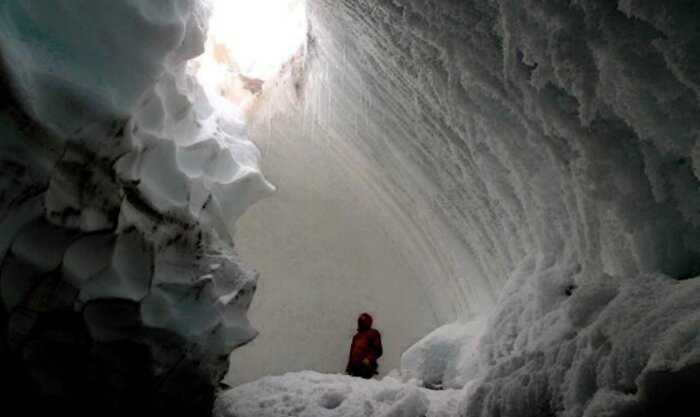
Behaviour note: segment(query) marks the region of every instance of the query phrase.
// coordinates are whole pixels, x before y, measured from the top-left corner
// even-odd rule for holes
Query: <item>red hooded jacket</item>
[[[377,373],[378,364],[377,359],[382,356],[383,351],[380,332],[372,328],[372,318],[368,313],[364,313],[358,317],[358,329],[353,338],[350,350],[349,359],[346,371],[349,375],[362,377],[368,379]]]

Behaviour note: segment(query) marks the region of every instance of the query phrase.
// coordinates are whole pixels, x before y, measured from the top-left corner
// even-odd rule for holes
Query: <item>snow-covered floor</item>
[[[344,416],[365,417],[444,417],[456,415],[459,398],[457,390],[446,390],[438,391],[422,388],[411,382],[404,382],[394,377],[386,377],[381,380],[368,380],[336,374],[322,374],[310,371],[305,371],[281,376],[267,377],[228,391],[219,396],[215,409],[215,416],[220,417],[339,417]]]

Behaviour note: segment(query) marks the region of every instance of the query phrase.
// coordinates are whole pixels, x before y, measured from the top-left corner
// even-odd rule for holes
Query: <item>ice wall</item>
[[[698,215],[693,208],[699,196],[696,165],[698,117],[696,37],[693,30],[697,9],[684,3],[580,1],[564,5],[554,2],[470,1],[466,2],[394,1],[386,3],[312,0],[309,7],[311,17],[310,56],[303,82],[315,91],[307,103],[308,115],[364,154],[385,177],[381,181],[438,259],[439,272],[429,276],[437,299],[448,306],[443,317],[481,311],[494,301],[512,269],[526,256],[535,256],[542,268],[568,259],[581,269],[580,278],[604,272],[627,277],[646,271],[661,271],[680,279],[698,274]]]
[[[215,387],[226,372],[228,352],[256,336],[245,315],[256,286],[256,274],[239,262],[233,248],[234,223],[247,206],[273,190],[257,168],[258,150],[247,140],[243,123],[235,109],[211,105],[208,97],[187,70],[187,60],[202,52],[208,14],[206,3],[192,0],[162,1],[82,1],[28,2],[11,0],[0,3],[0,52],[3,58],[5,101],[2,107],[0,222],[0,280],[2,339],[0,354],[9,371],[2,377],[13,385],[8,397],[30,412],[65,409],[78,414],[146,412],[209,414]],[[76,399],[83,399],[83,408],[75,410]]]
[[[691,300],[697,295],[698,255],[698,115],[698,8],[689,2],[529,1],[473,1],[459,2],[398,0],[389,2],[311,0],[309,50],[299,81],[308,117],[364,156],[379,185],[400,209],[405,227],[421,238],[416,257],[436,273],[424,275],[443,320],[486,314],[486,332],[478,335],[455,324],[433,334],[405,356],[407,366],[434,384],[450,381],[464,387],[461,415],[654,415],[662,410],[678,410],[697,385],[697,308]],[[426,364],[430,357],[441,357],[452,364]],[[665,383],[677,388],[665,392]]]

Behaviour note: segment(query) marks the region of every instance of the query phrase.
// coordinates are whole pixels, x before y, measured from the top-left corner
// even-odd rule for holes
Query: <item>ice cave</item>
[[[697,417],[700,391],[700,1],[679,0],[0,0],[0,354],[2,415],[286,417]],[[371,313],[383,344],[376,376],[365,380],[349,370],[355,350],[357,316]]]

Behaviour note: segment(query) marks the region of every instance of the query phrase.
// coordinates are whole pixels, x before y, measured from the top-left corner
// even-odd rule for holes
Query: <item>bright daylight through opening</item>
[[[198,78],[205,87],[218,89],[219,93],[244,107],[249,100],[261,89],[263,83],[275,75],[284,63],[288,61],[303,45],[307,29],[305,0],[210,0],[213,7],[205,53],[195,63]]]

